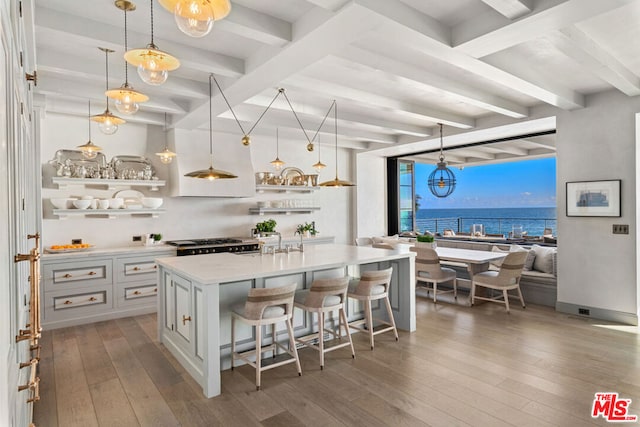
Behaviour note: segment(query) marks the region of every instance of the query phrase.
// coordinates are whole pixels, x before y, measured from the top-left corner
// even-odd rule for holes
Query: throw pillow
[[[491,261],[490,260],[490,265],[494,266],[495,267],[500,268],[504,260],[504,258],[503,258],[495,260]],[[510,251],[500,249],[496,246],[492,246],[491,252],[503,253],[507,253]]]
[[[553,258],[553,253],[556,252],[556,248],[550,247],[545,247],[537,245],[532,245],[532,251],[535,252],[535,260],[533,265],[533,269],[541,272],[553,274],[554,273]]]
[[[510,251],[512,252],[523,251],[527,251],[528,253],[526,258],[525,261],[523,270],[532,270],[534,269],[535,259],[537,254],[532,250],[529,250],[521,246],[516,244],[512,244],[510,247]]]

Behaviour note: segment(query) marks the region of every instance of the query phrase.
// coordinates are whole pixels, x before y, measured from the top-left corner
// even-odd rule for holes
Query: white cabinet
[[[191,331],[192,311],[190,302],[191,298],[191,283],[187,280],[179,276],[174,276],[173,280],[175,296],[175,312],[176,316],[175,323],[175,331],[183,337],[187,342],[191,342]]]

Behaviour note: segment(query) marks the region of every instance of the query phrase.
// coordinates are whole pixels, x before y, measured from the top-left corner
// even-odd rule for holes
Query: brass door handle
[[[157,265],[155,265],[154,264],[153,269],[157,269]]]
[[[182,319],[183,325],[186,325],[187,320],[188,321],[192,321],[191,316],[187,316],[189,317],[183,315]]]
[[[73,304],[73,302],[69,300],[66,300],[64,303],[64,305],[69,305]]]
[[[93,271],[91,271],[87,274],[90,276],[96,275],[97,273]]]
[[[95,301],[98,299],[94,297],[90,297],[89,300],[90,301]]]
[[[156,288],[154,288],[153,292],[156,293],[158,292],[158,289]]]
[[[137,267],[137,266],[133,268],[133,271],[139,271],[140,269],[140,267]]]
[[[139,295],[142,293],[139,291],[134,291],[134,295]]]
[[[74,277],[70,274],[68,273],[63,276],[65,278],[69,278]]]

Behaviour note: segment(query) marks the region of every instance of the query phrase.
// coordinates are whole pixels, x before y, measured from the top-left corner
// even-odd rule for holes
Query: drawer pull
[[[192,321],[191,316],[187,316],[189,317],[183,315],[182,319],[183,325],[186,325],[187,320],[188,321]]]
[[[153,292],[156,293],[158,292],[158,289],[156,288],[154,288]]]
[[[73,304],[73,302],[69,300],[66,300],[64,303],[64,305],[69,305]]]
[[[90,276],[96,275],[97,273],[93,271],[91,271],[87,274]]]
[[[66,278],[70,278],[73,277],[71,274],[67,273],[62,277]]]
[[[141,292],[136,290],[133,294],[136,295],[140,295],[143,293]]]
[[[136,267],[133,268],[133,271],[137,271],[141,270],[141,268],[136,266]]]
[[[95,301],[98,299],[94,297],[90,297],[89,300],[90,301]]]
[[[153,269],[157,269],[157,265],[155,265],[154,264]]]

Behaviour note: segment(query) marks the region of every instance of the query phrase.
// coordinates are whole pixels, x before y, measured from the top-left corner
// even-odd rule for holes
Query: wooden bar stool
[[[301,375],[301,367],[296,347],[292,324],[293,308],[293,301],[297,285],[295,283],[281,287],[262,289],[254,288],[250,289],[245,305],[233,308],[231,323],[231,351],[232,355],[231,368],[233,370],[235,359],[241,359],[256,369],[256,390],[260,390],[261,384],[261,372],[270,369],[286,364],[295,362],[297,367],[298,375]],[[235,323],[236,319],[255,327],[256,345],[255,350],[250,350],[243,352],[236,352],[235,331]],[[262,366],[262,352],[272,351],[275,359],[278,348],[285,350],[292,358]],[[289,340],[288,348],[277,342],[275,326],[280,322],[284,322],[287,328]],[[262,347],[262,326],[271,325],[272,335],[272,344]]]
[[[346,315],[344,308],[349,281],[348,277],[332,279],[320,279],[314,280],[310,288],[306,290],[296,292],[294,302],[294,306],[308,312],[318,314],[318,333],[310,336],[297,339],[296,341],[319,352],[320,358],[320,368],[323,369],[324,365],[324,353],[335,350],[350,345],[352,357],[355,358],[355,354]],[[326,321],[325,314],[334,312],[338,310],[339,320],[337,333],[334,329],[326,329],[325,326]],[[342,339],[342,328],[343,326],[349,342],[342,342],[326,347],[324,343],[324,333],[327,332],[332,335],[334,339]]]
[[[374,350],[374,335],[390,331],[393,331],[397,342],[398,338],[399,339],[389,298],[389,291],[393,270],[393,266],[387,269],[375,271],[367,271],[362,274],[360,279],[352,282],[349,286],[348,293],[348,297],[364,302],[365,308],[365,319],[356,321],[349,324],[351,328],[369,333],[371,349]],[[389,321],[375,318],[379,323],[388,326],[374,331],[371,303],[371,301],[384,299],[389,319]],[[366,325],[366,327],[360,325]]]

